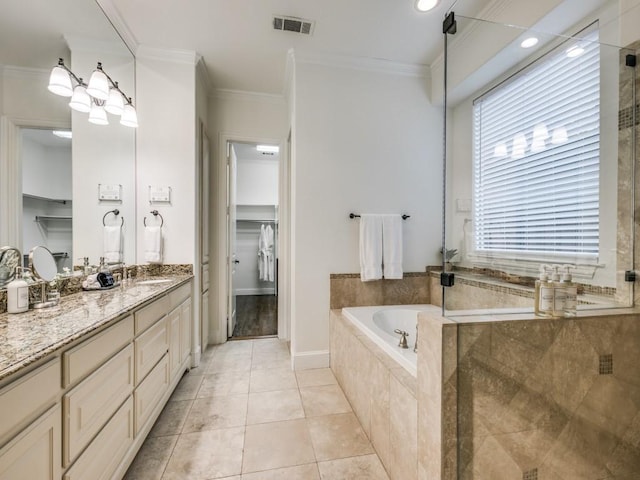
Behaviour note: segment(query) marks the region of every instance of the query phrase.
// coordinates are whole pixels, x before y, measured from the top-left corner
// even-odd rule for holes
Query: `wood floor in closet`
[[[273,295],[240,295],[236,297],[236,325],[233,332],[233,338],[270,336],[271,335],[277,335],[277,296]]]

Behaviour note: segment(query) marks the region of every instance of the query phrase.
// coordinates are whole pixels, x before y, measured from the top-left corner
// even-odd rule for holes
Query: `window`
[[[600,54],[597,30],[581,38],[568,41],[474,101],[474,244],[476,253],[509,257],[546,256],[597,258],[599,250]]]

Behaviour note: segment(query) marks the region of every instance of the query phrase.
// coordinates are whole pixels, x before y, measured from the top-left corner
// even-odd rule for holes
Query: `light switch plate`
[[[121,201],[122,195],[121,190],[122,186],[118,184],[98,184],[98,197],[99,201]]]
[[[149,186],[149,203],[171,203],[171,186]]]

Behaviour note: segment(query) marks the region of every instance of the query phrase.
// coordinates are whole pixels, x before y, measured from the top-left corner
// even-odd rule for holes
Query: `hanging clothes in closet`
[[[260,234],[258,248],[258,259],[259,279],[262,281],[266,281],[273,282],[275,269],[274,260],[274,231],[270,224],[262,224]]]

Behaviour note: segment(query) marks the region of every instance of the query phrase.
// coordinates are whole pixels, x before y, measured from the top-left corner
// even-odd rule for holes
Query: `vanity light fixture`
[[[52,70],[49,81],[48,90],[55,94],[71,98],[69,104],[70,108],[83,113],[89,113],[89,122],[99,125],[105,125],[109,123],[107,113],[121,116],[120,124],[133,128],[138,127],[137,114],[131,98],[126,96],[124,92],[119,88],[118,83],[112,80],[103,70],[101,62],[97,62],[97,67],[92,74],[88,84],[78,77],[64,64],[64,60],[60,58],[57,65]],[[74,81],[76,86],[71,86]]]
[[[537,37],[528,37],[521,42],[520,46],[525,49],[531,48],[532,47],[538,44],[539,41]]]
[[[439,2],[439,0],[416,0],[415,3],[415,7],[418,11],[422,12],[426,12],[431,10],[437,6]]]
[[[258,145],[257,144],[256,149],[261,152],[272,153],[278,153],[279,151],[279,146],[267,145]]]

